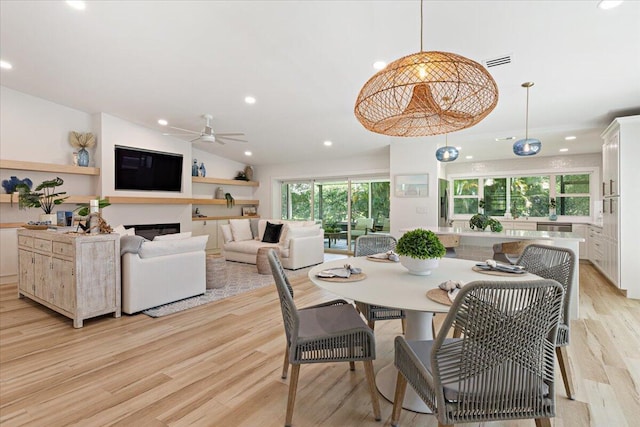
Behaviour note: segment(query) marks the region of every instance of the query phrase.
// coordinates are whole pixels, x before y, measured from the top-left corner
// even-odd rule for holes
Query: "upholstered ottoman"
[[[271,269],[268,260],[267,255],[270,249],[274,249],[271,247],[260,247],[257,252],[256,259],[256,265],[258,273],[263,275],[272,274]]]
[[[220,255],[207,255],[206,260],[206,289],[219,288],[226,286],[227,282],[226,260],[224,256]]]

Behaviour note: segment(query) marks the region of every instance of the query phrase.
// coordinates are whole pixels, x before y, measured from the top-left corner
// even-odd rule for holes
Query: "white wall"
[[[438,226],[438,177],[442,175],[441,163],[436,160],[435,153],[439,145],[438,138],[414,138],[410,139],[397,139],[392,142],[390,152],[390,169],[392,178],[391,213],[391,234],[397,237],[401,235],[399,230],[405,228]],[[394,193],[395,179],[396,175],[411,175],[414,174],[429,174],[428,187],[428,197],[420,198],[406,197],[395,197]]]

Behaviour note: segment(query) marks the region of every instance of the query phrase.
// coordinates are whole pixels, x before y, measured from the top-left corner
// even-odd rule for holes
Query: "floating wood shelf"
[[[96,176],[100,175],[100,168],[90,167],[82,167],[70,165],[65,165],[44,163],[12,160],[0,160],[0,169],[22,170],[46,172],[87,175],[92,175]]]
[[[222,205],[226,206],[226,199],[183,198],[157,197],[141,197],[107,196],[107,198],[111,204],[178,204],[185,205],[189,204],[206,205]],[[243,200],[235,199],[235,205],[259,205],[259,200]]]
[[[193,198],[195,199],[190,199],[192,204],[203,205],[222,205],[226,206],[226,199],[209,199]],[[259,200],[252,200],[234,199],[235,205],[259,205]]]
[[[62,204],[72,204],[89,203],[90,200],[97,199],[100,197],[93,195],[80,196],[76,196],[70,195]],[[12,194],[0,194],[0,203],[11,203]],[[18,206],[17,196],[13,198],[13,203]],[[59,204],[55,206],[60,206]]]
[[[260,216],[208,216],[204,217],[192,217],[192,221],[200,221],[215,220],[219,220],[240,219],[251,219],[260,218]]]
[[[192,177],[192,182],[195,183],[216,184],[223,185],[250,186],[257,187],[259,186],[259,182],[255,181],[248,181],[228,179],[217,178],[199,177]]]

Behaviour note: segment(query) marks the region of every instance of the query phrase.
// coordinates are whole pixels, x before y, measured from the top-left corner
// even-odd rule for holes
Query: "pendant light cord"
[[[420,52],[424,51],[423,50],[423,0],[421,0],[420,7]]]
[[[527,87],[526,107],[526,113],[525,128],[526,130],[525,135],[525,139],[528,140],[528,118],[529,100],[529,87]]]

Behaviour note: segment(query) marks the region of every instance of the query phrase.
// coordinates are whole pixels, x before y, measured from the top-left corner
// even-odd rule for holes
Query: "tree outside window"
[[[574,175],[560,175],[556,176],[555,188],[557,204],[557,211],[558,215],[576,216],[590,216],[590,189],[589,174],[576,174]]]
[[[453,196],[454,214],[474,214],[478,212],[478,204],[479,200],[478,193],[479,188],[478,179],[455,179],[453,186]]]
[[[549,186],[549,176],[530,176],[528,177],[517,177],[511,178],[511,191],[510,195],[511,203],[511,212],[514,217],[522,216],[541,217],[549,216],[549,201],[550,197]]]

